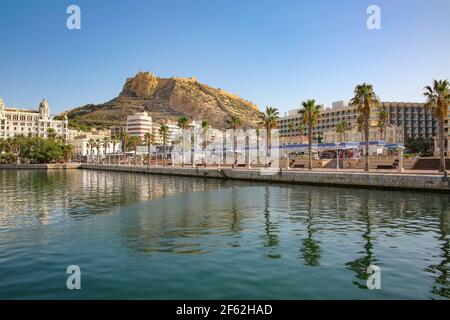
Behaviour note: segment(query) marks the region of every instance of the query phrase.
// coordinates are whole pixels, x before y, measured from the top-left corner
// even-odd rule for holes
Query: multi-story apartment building
[[[53,129],[55,133],[62,137],[63,139],[68,140],[69,136],[68,121],[66,116],[63,120],[54,120],[49,114],[49,107],[48,103],[44,98],[39,105],[38,110],[34,110],[11,108],[6,107],[3,100],[0,97],[0,138],[6,138],[15,136],[20,134],[27,135],[38,136],[46,138],[48,133],[49,129]]]
[[[122,132],[126,132],[127,131],[127,127],[125,126],[112,126],[110,129],[110,133],[111,137],[119,138]]]
[[[379,113],[382,108],[386,108],[388,112],[388,123],[394,126],[403,128],[403,142],[410,138],[415,138],[420,137],[431,138],[437,134],[437,125],[436,121],[433,117],[431,111],[425,108],[425,104],[421,103],[387,102],[381,102],[379,107],[373,110],[370,121],[373,125],[378,121]],[[356,127],[358,115],[356,108],[345,101],[339,101],[333,103],[331,108],[326,108],[322,105],[321,113],[313,133],[316,138],[323,137],[324,133],[330,131],[335,131],[338,124],[345,120],[350,127]],[[300,114],[298,112],[299,108],[289,111],[285,117],[281,117],[278,122],[278,128],[280,132],[280,136],[287,136],[291,134],[295,135],[303,133],[307,134],[307,128],[302,129]],[[289,122],[293,123],[294,130],[289,130]]]
[[[144,140],[144,137],[145,133],[153,131],[152,130],[152,119],[148,114],[148,113],[144,111],[145,112],[139,112],[134,114],[127,117],[127,131],[130,136],[136,136]]]

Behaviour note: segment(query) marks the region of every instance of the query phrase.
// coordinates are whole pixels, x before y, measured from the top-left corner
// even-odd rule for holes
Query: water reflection
[[[181,193],[212,190],[220,188],[230,187],[238,184],[220,180],[211,180],[207,182],[203,179],[141,175],[133,174],[78,170],[56,171],[18,171],[0,170],[0,231],[34,225],[35,223],[46,224],[59,222],[69,219],[83,219],[94,215],[110,213],[122,207],[126,207],[134,203],[172,196]]]
[[[440,245],[439,244],[440,253],[437,258],[441,261],[437,264],[431,265],[425,270],[430,273],[431,273],[434,279],[434,284],[431,289],[431,292],[442,297],[449,298],[450,300],[450,242],[448,230],[449,230],[449,215],[444,212],[442,212],[440,216],[439,223],[439,233],[435,237]]]
[[[368,277],[367,268],[371,265],[377,265],[381,267],[381,264],[377,262],[373,252],[373,242],[374,240],[372,234],[372,220],[369,207],[369,198],[365,195],[361,200],[362,205],[361,208],[361,214],[360,216],[364,224],[365,230],[362,236],[363,250],[359,252],[362,256],[353,261],[346,263],[347,268],[355,273],[356,280],[352,281],[354,285],[361,289],[367,289],[366,281]]]
[[[137,282],[148,280],[149,289],[156,279],[175,278],[181,273],[186,280],[186,290],[203,279],[210,284],[227,286],[233,284],[237,288],[251,292],[290,292],[282,298],[302,298],[301,283],[308,283],[303,277],[307,274],[310,286],[327,287],[320,279],[338,279],[343,282],[339,292],[330,292],[329,298],[354,297],[370,293],[366,290],[367,266],[375,264],[387,271],[388,286],[383,287],[383,297],[395,298],[401,289],[402,297],[423,298],[450,298],[449,270],[450,230],[449,196],[440,194],[311,187],[307,186],[255,184],[227,181],[121,173],[78,171],[25,172],[0,171],[0,261],[7,261],[0,266],[0,272],[11,272],[17,264],[37,268],[27,262],[29,252],[44,252],[60,258],[67,252],[77,252],[77,257],[82,256],[88,247],[94,256],[86,257],[87,261],[101,261],[106,247],[110,255],[106,260],[115,259],[116,264],[107,267],[114,270],[115,266],[140,267],[127,275]],[[10,257],[8,252],[22,252],[23,248],[30,251],[17,257],[25,259],[14,265],[15,256]],[[52,233],[58,223],[64,226],[65,231],[57,236]],[[18,236],[26,246],[14,248]],[[80,241],[80,248],[73,248],[75,236]],[[21,228],[27,226],[37,226],[40,228]]]
[[[320,241],[316,240],[314,237],[316,230],[314,226],[313,197],[313,193],[309,191],[307,198],[307,210],[306,227],[306,231],[307,237],[302,240],[302,246],[300,250],[305,264],[309,266],[320,266],[320,260],[321,252]]]

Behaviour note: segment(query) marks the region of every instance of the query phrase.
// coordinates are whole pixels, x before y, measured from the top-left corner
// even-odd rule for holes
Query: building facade
[[[44,98],[39,105],[38,110],[34,110],[11,108],[6,107],[3,100],[0,97],[0,138],[7,138],[22,134],[26,136],[37,136],[47,138],[49,129],[55,130],[53,131],[65,140],[69,139],[68,121],[66,117],[62,120],[56,120],[48,114],[50,112],[48,103]]]
[[[388,124],[402,128],[403,134],[403,142],[410,138],[419,138],[417,137],[431,138],[437,135],[437,123],[430,110],[425,107],[425,104],[421,103],[387,102],[381,102],[379,106],[372,111],[370,119],[371,124],[378,121],[380,110],[384,108],[388,113]],[[325,132],[335,131],[338,124],[345,120],[350,127],[357,127],[357,123],[358,113],[355,106],[351,106],[347,101],[339,101],[333,103],[331,108],[325,108],[322,104],[320,115],[316,127],[312,130],[315,138],[323,138]],[[281,136],[287,136],[291,134],[307,134],[308,130],[302,126],[300,114],[298,113],[299,109],[289,110],[287,115],[279,118],[278,127]],[[293,129],[289,130],[289,123],[292,123]]]
[[[142,140],[144,140],[144,136],[147,132],[151,132],[152,130],[152,119],[148,114],[148,113],[144,111],[145,112],[139,112],[134,114],[127,117],[127,131],[130,136],[136,136],[140,138]]]

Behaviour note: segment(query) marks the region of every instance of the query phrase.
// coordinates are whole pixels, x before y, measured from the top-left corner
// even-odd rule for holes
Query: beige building
[[[50,111],[48,102],[44,99],[41,101],[37,110],[10,108],[6,107],[3,100],[0,97],[0,138],[6,138],[15,136],[21,134],[25,135],[38,136],[47,138],[49,129],[53,129],[57,135],[61,136],[63,139],[68,140],[69,136],[68,121],[66,117],[62,120],[56,120],[49,115]]]
[[[371,126],[369,129],[369,141],[384,141],[389,144],[400,143],[404,143],[404,135],[403,128],[398,126],[388,125],[383,132],[382,137],[379,128],[375,126]],[[362,132],[358,131],[356,126],[352,127],[354,128],[350,128],[342,135],[336,132],[336,130],[331,130],[324,132],[323,137],[323,143],[329,143],[346,141],[350,141],[359,142],[364,141],[364,137]]]
[[[402,128],[404,134],[402,141],[406,141],[409,138],[415,138],[420,137],[431,138],[437,134],[437,126],[436,121],[433,117],[430,110],[425,108],[425,104],[421,103],[387,102],[381,102],[380,107],[373,110],[370,121],[375,122],[378,120],[380,109],[385,107],[388,112],[388,124]],[[336,126],[343,121],[346,121],[350,127],[356,127],[358,114],[355,107],[350,105],[347,101],[339,101],[333,103],[331,108],[322,107],[321,113],[313,133],[315,137],[323,137],[325,132],[331,132],[336,130]],[[287,136],[291,133],[288,126],[291,121],[294,126],[293,134],[299,134],[301,126],[300,114],[297,113],[299,109],[289,110],[287,115],[280,118],[278,127],[280,131],[280,136]],[[302,133],[307,134],[307,128],[305,128]]]

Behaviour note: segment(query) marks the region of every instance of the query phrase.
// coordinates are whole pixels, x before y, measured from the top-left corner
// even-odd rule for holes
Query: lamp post
[[[338,171],[340,170],[339,165],[339,145],[340,144],[336,143],[336,170]]]
[[[400,146],[399,149],[399,162],[398,171],[399,173],[403,173],[404,172],[403,163],[403,156],[404,150],[405,148]]]

